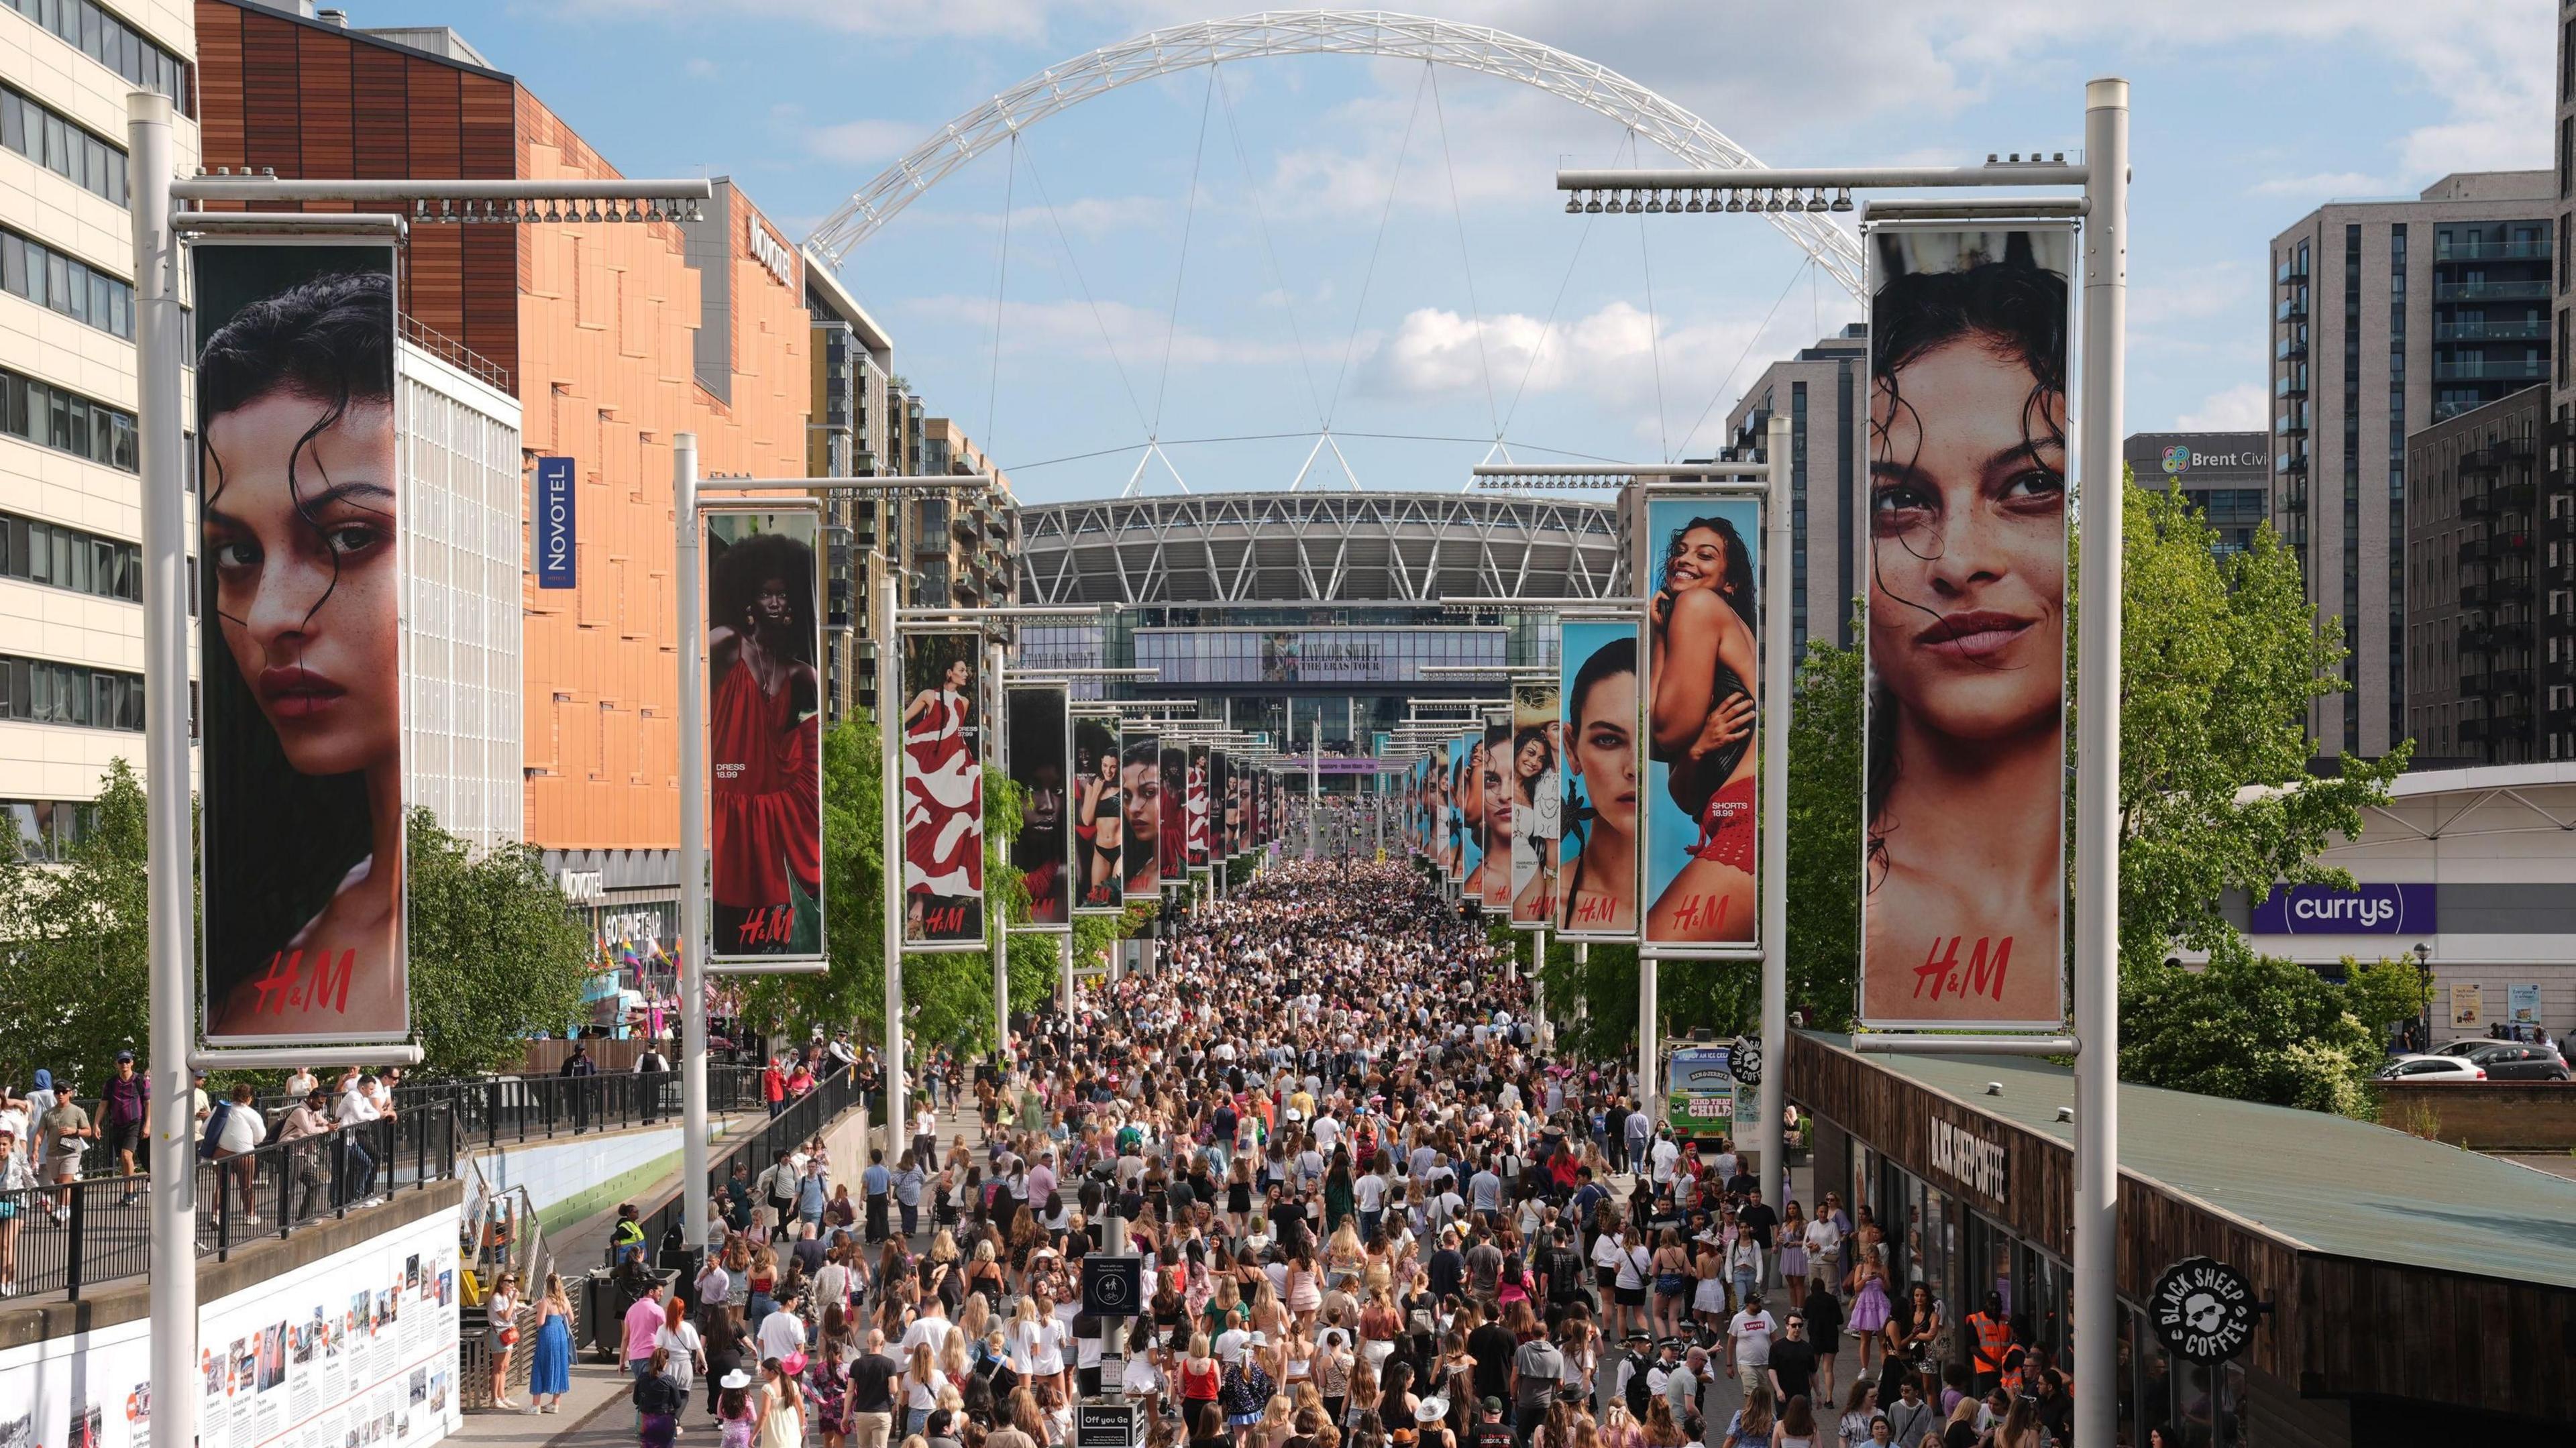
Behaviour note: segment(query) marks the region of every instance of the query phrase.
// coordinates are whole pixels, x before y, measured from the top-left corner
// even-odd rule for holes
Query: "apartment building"
[[[2267,324],[2273,345],[2273,515],[2286,541],[2301,556],[2315,613],[2342,622],[2347,690],[2314,703],[2309,723],[2320,753],[2377,756],[2407,736],[2407,439],[2410,433],[2549,380],[2554,177],[2549,171],[2453,173],[2411,198],[2328,201],[2273,238]]]
[[[1803,657],[1810,637],[1841,647],[1852,647],[1853,602],[1865,586],[1864,562],[1869,388],[1867,323],[1855,322],[1789,358],[1769,364],[1728,413],[1727,436],[1743,457],[1763,447],[1769,418],[1785,414],[1790,422],[1791,591],[1790,638],[1797,657]]]

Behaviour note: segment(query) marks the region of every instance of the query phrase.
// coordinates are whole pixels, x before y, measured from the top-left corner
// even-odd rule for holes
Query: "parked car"
[[[2376,1076],[2382,1080],[2404,1079],[2437,1082],[2470,1082],[2487,1080],[2486,1071],[2472,1061],[2459,1056],[2410,1054],[2395,1057],[2380,1068]]]
[[[2537,1045],[2497,1041],[2468,1055],[2466,1059],[2484,1070],[2489,1080],[2499,1081],[2567,1081],[2576,1077],[2557,1050]]]
[[[2564,1081],[2576,1076],[2558,1048],[2486,1037],[2458,1039],[2434,1050],[2431,1054],[2468,1060],[2485,1068],[2491,1080],[2523,1080]]]

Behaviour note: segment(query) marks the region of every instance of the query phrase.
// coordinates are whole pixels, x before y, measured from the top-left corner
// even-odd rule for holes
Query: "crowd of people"
[[[939,1143],[928,1107],[860,1170],[859,1200],[830,1182],[819,1142],[782,1156],[738,1199],[695,1280],[642,1291],[624,1321],[625,1351],[644,1443],[662,1448],[701,1401],[725,1448],[1072,1448],[1076,1403],[1105,1396],[1144,1405],[1151,1448],[1676,1448],[1681,1444],[2037,1448],[2069,1442],[2067,1381],[2042,1352],[2012,1347],[1991,1373],[1936,1372],[1943,1308],[1919,1289],[1891,1301],[1878,1225],[1833,1199],[1773,1206],[1730,1150],[1708,1157],[1624,1097],[1625,1076],[1550,1060],[1535,1035],[1511,960],[1408,866],[1346,862],[1281,867],[1168,927],[1160,967],[1082,992],[1070,1013],[1041,1016],[974,1080],[982,1129]],[[1096,1318],[1082,1309],[1084,1259],[1115,1246],[1140,1258],[1143,1302],[1132,1318]]]

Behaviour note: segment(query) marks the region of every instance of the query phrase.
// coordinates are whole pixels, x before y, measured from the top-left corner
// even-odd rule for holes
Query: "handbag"
[[[501,1345],[505,1348],[515,1347],[519,1337],[519,1331],[515,1325],[503,1327],[499,1338]]]

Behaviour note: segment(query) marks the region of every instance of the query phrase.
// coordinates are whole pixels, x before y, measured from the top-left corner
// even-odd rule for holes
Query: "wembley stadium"
[[[1122,605],[1101,623],[1035,625],[1020,630],[1019,668],[1153,668],[1150,680],[1077,680],[1077,696],[1196,700],[1199,715],[1302,746],[1320,734],[1327,752],[1367,754],[1409,713],[1408,699],[1489,694],[1495,683],[1436,671],[1439,667],[1552,664],[1555,642],[1538,617],[1500,608],[1444,609],[1441,598],[1553,599],[1613,597],[1619,584],[1617,515],[1608,501],[1492,493],[1294,492],[1198,493],[1030,505],[1023,509],[1019,600],[1026,605]]]

